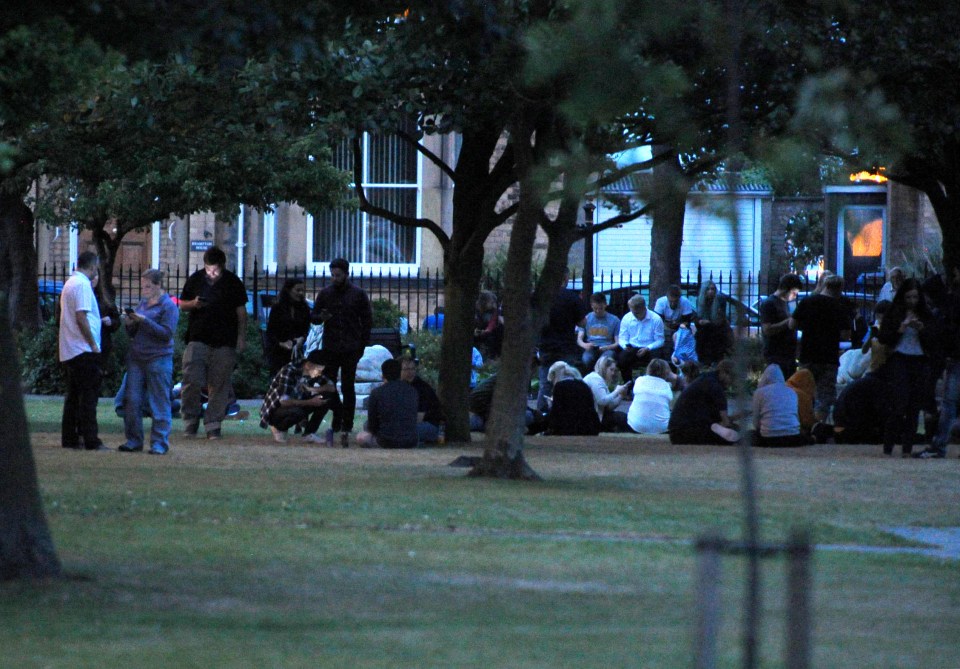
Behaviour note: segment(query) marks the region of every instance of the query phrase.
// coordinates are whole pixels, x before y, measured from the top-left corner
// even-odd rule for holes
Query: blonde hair
[[[549,369],[547,379],[549,383],[554,384],[567,379],[582,380],[582,376],[578,370],[567,363],[562,361],[554,362]]]
[[[616,362],[612,356],[602,356],[597,361],[593,371],[602,377],[604,377],[609,368],[616,365]]]

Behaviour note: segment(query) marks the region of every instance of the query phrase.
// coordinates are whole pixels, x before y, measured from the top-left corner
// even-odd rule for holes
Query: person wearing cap
[[[260,409],[261,427],[270,429],[275,441],[281,443],[287,441],[287,431],[292,427],[305,422],[304,441],[308,443],[325,443],[316,433],[328,410],[333,411],[331,427],[333,432],[341,429],[343,417],[342,404],[336,390],[335,380],[325,375],[326,359],[323,350],[313,350],[304,361],[289,363],[282,367],[272,380]]]

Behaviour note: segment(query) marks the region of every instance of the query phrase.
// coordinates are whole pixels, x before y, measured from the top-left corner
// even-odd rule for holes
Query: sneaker
[[[929,448],[911,455],[915,459],[943,459],[947,456],[945,452],[937,449],[931,449]]]
[[[139,452],[143,450],[143,445],[133,446],[125,443],[116,448],[120,452]]]
[[[324,439],[315,433],[311,433],[303,436],[303,443],[316,444],[324,444],[326,443]]]
[[[270,428],[274,441],[278,443],[283,443],[287,441],[287,435],[286,431],[281,430],[276,427],[271,425]]]
[[[341,433],[340,440],[340,444],[342,448],[349,448],[349,437],[350,433],[345,431]]]
[[[250,417],[250,412],[246,410],[240,410],[232,414],[230,413],[226,414],[224,418],[226,420],[232,420],[243,421]]]
[[[158,445],[154,445],[149,449],[149,454],[154,455],[163,455],[167,453],[168,449],[164,447]]]
[[[217,427],[217,429],[208,430],[205,437],[209,440],[221,440],[222,436],[221,429]]]
[[[735,443],[739,440],[740,436],[737,431],[723,426],[718,423],[711,424],[711,431],[722,438],[725,441],[731,443]]]

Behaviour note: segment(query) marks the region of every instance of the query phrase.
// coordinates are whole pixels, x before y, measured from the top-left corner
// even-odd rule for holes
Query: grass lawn
[[[225,425],[223,442],[185,441],[175,435],[169,455],[69,452],[59,447],[59,401],[30,399],[28,409],[41,486],[57,548],[69,578],[58,582],[0,584],[0,667],[691,667],[696,557],[690,541],[711,529],[735,539],[741,531],[738,460],[733,448],[671,447],[663,438],[530,438],[526,455],[546,481],[538,484],[466,479],[463,470],[445,466],[458,454],[479,454],[476,446],[398,452],[274,444],[254,419]],[[819,446],[756,453],[764,540],[782,541],[792,527],[807,528],[820,546],[814,557],[814,667],[960,668],[960,561],[894,551],[836,550],[837,546],[903,547],[911,545],[886,530],[889,526],[960,527],[960,460],[921,461],[881,458],[879,447]],[[762,667],[782,666],[785,566],[780,558],[764,561]],[[722,667],[738,667],[743,561],[724,560]],[[101,432],[108,446],[122,443],[122,428],[106,399],[101,402]]]

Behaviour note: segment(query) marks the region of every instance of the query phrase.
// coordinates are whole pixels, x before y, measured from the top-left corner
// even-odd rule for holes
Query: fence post
[[[787,548],[787,621],[784,666],[788,669],[807,669],[810,665],[811,625],[810,614],[810,600],[811,578],[810,567],[812,550],[808,536],[801,532],[794,532],[789,538]]]
[[[697,626],[695,636],[695,669],[716,669],[717,641],[720,623],[720,587],[722,539],[716,535],[708,535],[698,539],[695,546],[698,556],[698,576],[696,598]]]

